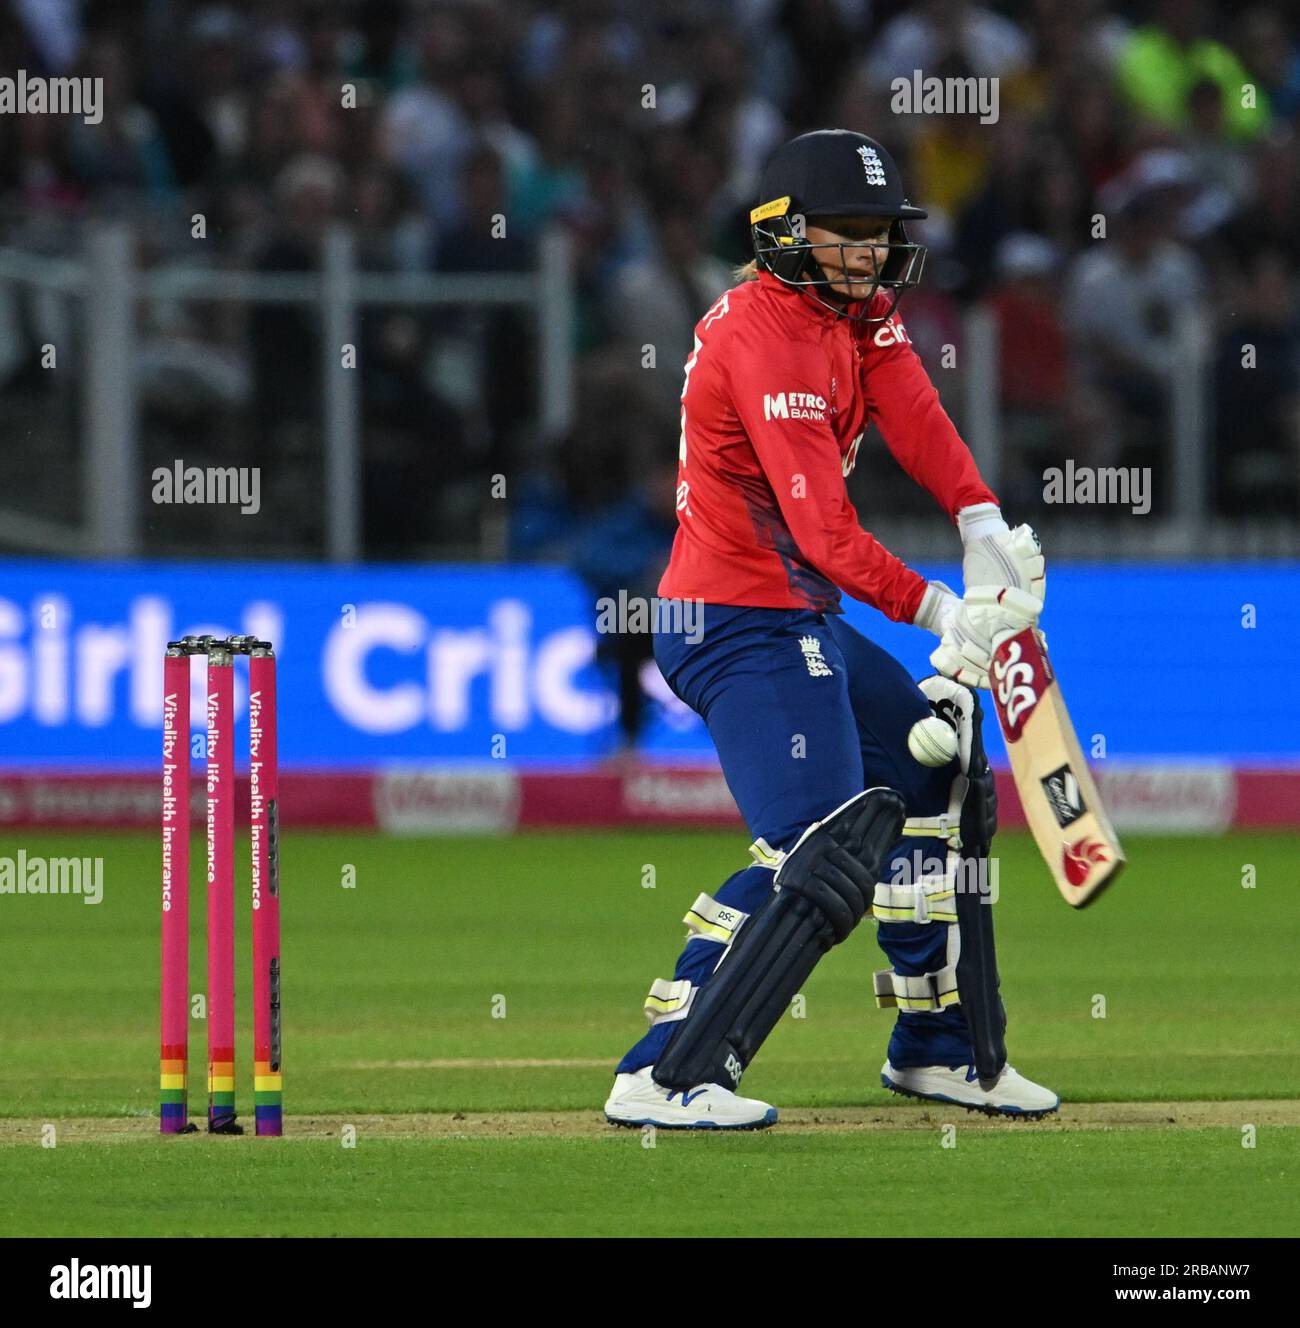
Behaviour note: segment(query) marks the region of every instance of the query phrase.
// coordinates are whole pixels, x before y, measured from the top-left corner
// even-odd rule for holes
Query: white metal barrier
[[[1211,518],[1211,415],[1210,411],[1211,347],[1206,320],[1200,317],[1187,319],[1177,330],[1179,353],[1170,381],[1168,438],[1155,484],[1167,487],[1166,513],[1100,524],[1069,521],[1070,509],[1063,509],[1058,522],[1051,508],[1032,520],[1051,531],[1050,556],[1077,559],[1300,557],[1300,534],[1285,520],[1263,519],[1248,521]],[[988,309],[978,305],[967,312],[962,323],[964,370],[962,402],[964,436],[989,486],[997,492],[1005,472],[1000,391],[1001,364],[997,321]],[[885,519],[874,526],[877,535],[895,534],[899,548],[927,547],[923,522]],[[1026,519],[1024,514],[1010,513],[1013,519]]]
[[[92,230],[82,259],[55,258],[0,248],[0,281],[85,301],[86,354],[81,397],[83,522],[51,520],[8,505],[0,507],[0,527],[6,544],[54,554],[131,558],[141,551],[142,493],[136,380],[136,308],[140,299],[306,305],[316,310],[321,330],[323,451],[326,556],[336,562],[356,561],[363,555],[360,375],[340,370],[340,347],[357,342],[358,308],[372,304],[422,309],[512,307],[532,316],[538,334],[538,422],[543,438],[556,440],[572,422],[575,396],[573,276],[570,240],[558,227],[543,236],[536,271],[522,274],[395,274],[358,271],[353,233],[339,226],[326,237],[319,273],[269,273],[174,267],[137,271],[133,265],[134,236],[124,225],[108,225]],[[1158,482],[1170,485],[1168,515],[1105,523],[1074,523],[1044,512],[1041,523],[1052,531],[1050,553],[1057,558],[1300,557],[1300,533],[1284,520],[1242,522],[1210,519],[1210,349],[1204,325],[1192,319],[1181,331],[1181,353],[1170,385],[1171,440]],[[965,437],[991,486],[997,490],[1004,471],[997,325],[989,310],[977,306],[965,314],[961,412]],[[913,558],[950,556],[948,533],[931,521],[872,513],[872,530]],[[504,554],[501,535],[485,517],[483,551]]]
[[[139,463],[139,417],[135,377],[135,310],[138,299],[219,301],[314,306],[321,326],[326,555],[333,562],[356,562],[363,553],[360,375],[340,370],[341,347],[357,342],[358,308],[371,304],[431,309],[442,307],[515,307],[533,318],[538,338],[538,425],[544,438],[555,439],[571,424],[574,406],[572,257],[569,239],[558,227],[543,235],[536,272],[519,274],[394,274],[357,271],[353,233],[339,226],[326,235],[319,273],[264,273],[178,267],[139,272],[133,266],[134,237],[127,227],[115,224],[91,231],[82,261],[0,249],[0,280],[84,300],[87,359],[82,380],[81,430],[85,445],[81,475],[87,520],[59,522],[6,508],[0,514],[6,542],[42,552],[128,558],[141,551],[141,494],[145,486]]]

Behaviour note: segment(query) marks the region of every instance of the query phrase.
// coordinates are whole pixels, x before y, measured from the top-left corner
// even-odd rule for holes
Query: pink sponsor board
[[[28,774],[0,771],[0,827],[42,829],[116,829],[157,825],[160,812],[159,774],[112,771],[81,771],[75,772]],[[376,776],[369,772],[298,771],[279,775],[279,798],[293,808],[288,824],[329,828],[369,827],[375,825],[374,798]],[[204,827],[206,800],[204,783],[196,781],[190,797],[190,823],[193,830]],[[249,780],[242,774],[235,778],[234,791],[237,819],[244,824],[249,809]]]
[[[278,801],[283,828],[373,828],[400,834],[506,833],[515,828],[616,826],[741,828],[720,771],[706,766],[674,767],[650,764],[616,769],[499,769],[430,766],[342,772],[298,769],[280,772]],[[1233,767],[1221,765],[1099,764],[1095,769],[1112,815],[1121,830],[1160,833],[1218,833],[1230,828],[1300,829],[1300,767]],[[157,833],[161,809],[158,773],[86,772],[38,775],[0,771],[0,828],[80,829],[146,827]],[[1008,829],[1024,827],[1024,815],[1008,771],[997,771],[1001,825]],[[242,821],[248,806],[248,780],[235,779],[235,812]],[[196,783],[191,800],[192,825],[203,826],[203,786]]]

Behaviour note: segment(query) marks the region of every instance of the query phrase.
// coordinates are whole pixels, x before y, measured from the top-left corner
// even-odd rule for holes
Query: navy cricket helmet
[[[845,314],[843,305],[833,303],[818,293],[831,285],[804,235],[804,222],[831,217],[878,217],[890,220],[886,257],[867,293],[854,299],[869,302],[881,288],[894,291],[888,313],[869,318],[864,313],[851,316],[866,322],[884,322],[892,314],[903,291],[920,283],[927,247],[908,241],[904,222],[927,217],[927,212],[906,200],[898,170],[887,149],[871,138],[849,130],[829,129],[810,132],[788,141],[773,153],[762,173],[760,202],[750,213],[752,241],[757,265],[792,287],[807,289],[814,299],[838,314]],[[839,248],[841,265],[845,265],[845,250],[883,247],[863,241],[824,246]]]

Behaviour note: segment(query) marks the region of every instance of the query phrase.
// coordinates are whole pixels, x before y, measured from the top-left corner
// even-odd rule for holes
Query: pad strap
[[[955,899],[955,879],[960,859],[950,854],[946,864],[946,875],[942,877],[924,877],[916,881],[899,884],[882,881],[875,886],[872,913],[880,923],[954,923],[957,919]]]
[[[670,980],[657,979],[652,985],[643,1006],[647,1019],[652,1026],[661,1023],[677,1021],[685,1018],[693,1002],[697,990],[688,979]]]
[[[960,847],[960,796],[949,801],[956,801],[956,808],[951,807],[948,813],[930,817],[910,817],[905,820],[902,832],[903,836],[942,838],[956,841],[956,846]]]
[[[915,976],[902,975],[889,970],[878,971],[873,974],[876,1002],[880,1008],[896,1008],[906,1011],[939,1011],[959,1003],[957,985],[956,964],[949,964],[937,972]]]
[[[961,954],[960,927],[951,926],[947,928],[944,968],[921,975],[903,975],[890,970],[882,970],[872,974],[877,1006],[881,1008],[894,1008],[914,1012],[939,1012],[960,1002],[958,982],[958,965]]]
[[[749,851],[757,865],[775,870],[781,865],[786,855],[783,851],[774,849],[760,836],[750,847]]]
[[[729,945],[740,926],[748,919],[749,914],[722,904],[706,893],[701,893],[683,918],[688,928],[688,940],[703,938]]]

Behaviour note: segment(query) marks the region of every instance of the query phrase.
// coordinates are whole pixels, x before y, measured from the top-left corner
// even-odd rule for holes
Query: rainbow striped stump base
[[[185,1056],[176,1054],[178,1048],[165,1048],[172,1054],[164,1056],[160,1063],[160,1132],[165,1133],[188,1133],[197,1129],[188,1120],[187,1085],[187,1061]],[[209,1100],[209,1131],[216,1133],[243,1133],[236,1123],[235,1092],[235,1067],[232,1059],[210,1063],[208,1078]],[[271,1070],[268,1062],[257,1062],[255,1074],[255,1133],[262,1136],[282,1136],[282,1074]]]
[[[235,1071],[233,1051],[210,1061],[208,1075],[209,1115],[208,1132],[233,1132],[230,1128],[236,1120],[235,1099]]]
[[[184,1048],[164,1047],[160,1067],[160,1128],[162,1133],[179,1133],[188,1132],[187,1083],[187,1058]]]
[[[255,1133],[260,1136],[278,1136],[282,1134],[282,1074],[272,1070],[268,1062],[258,1061],[255,1065]]]

